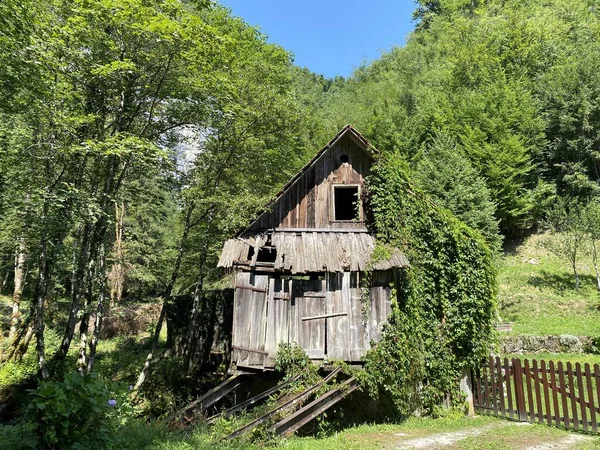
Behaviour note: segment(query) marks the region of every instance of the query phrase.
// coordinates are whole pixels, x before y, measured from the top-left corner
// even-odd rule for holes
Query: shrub
[[[66,375],[63,381],[59,382],[47,381],[41,381],[37,389],[30,391],[31,399],[29,406],[26,412],[26,420],[34,425],[35,433],[37,440],[36,447],[53,449],[58,448],[103,448],[116,430],[119,414],[124,408],[123,396],[119,394],[120,386],[115,383],[107,383],[100,379],[96,373],[84,375],[75,372]]]
[[[275,370],[285,373],[287,378],[291,378],[307,371],[311,365],[310,359],[303,349],[297,343],[287,343],[281,342],[279,344],[276,359]]]
[[[587,353],[591,354],[600,355],[600,336],[593,336],[595,337],[591,337],[590,341],[585,347],[584,351]]]

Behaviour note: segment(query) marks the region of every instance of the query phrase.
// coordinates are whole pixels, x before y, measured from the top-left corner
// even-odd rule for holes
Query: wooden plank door
[[[319,318],[319,316],[326,316],[327,310],[326,293],[324,287],[324,280],[292,280],[292,298],[290,319],[289,342],[295,342],[302,347],[311,359],[324,359],[326,351],[326,318]]]
[[[268,284],[269,277],[265,275],[257,275],[251,272],[237,272],[234,301],[233,331],[232,342],[233,353],[231,361],[236,361],[239,366],[263,366],[267,353],[265,349],[266,319]]]
[[[274,367],[279,344],[282,342],[287,343],[289,334],[289,323],[291,296],[291,280],[276,278],[270,278],[267,309],[267,321],[265,351],[267,352],[267,367]]]
[[[358,301],[359,307],[358,317],[356,323],[350,321],[353,319],[350,303],[352,292],[350,284],[351,274],[350,272],[327,273],[327,313],[330,317],[327,318],[327,356],[331,359],[337,359],[345,361],[352,361],[352,348],[353,343],[351,337],[351,329],[355,326],[360,327],[360,301]]]

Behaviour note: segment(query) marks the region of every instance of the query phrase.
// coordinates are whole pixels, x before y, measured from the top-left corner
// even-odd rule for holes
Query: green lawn
[[[147,431],[139,428],[129,435],[128,440],[139,439],[137,448],[145,448],[157,450],[210,449],[247,449],[271,447],[292,450],[317,449],[321,450],[356,449],[365,450],[390,448],[499,449],[511,449],[552,443],[563,449],[569,442],[569,448],[584,450],[598,448],[600,444],[600,436],[591,437],[541,425],[522,424],[485,416],[469,417],[459,415],[440,419],[411,418],[401,424],[363,425],[347,429],[325,437],[294,437],[287,440],[274,440],[267,444],[248,441],[220,442],[218,435],[212,434],[202,427],[188,433],[157,433],[150,439]],[[146,436],[134,436],[141,431]]]
[[[511,354],[503,355],[503,357],[512,358],[517,358],[522,360],[526,359],[531,360],[535,359],[538,361],[544,360],[545,362],[554,361],[555,363],[560,361],[564,363],[568,362],[575,363],[579,362],[583,365],[588,362],[591,365],[596,364],[600,364],[600,355],[588,354],[566,353],[555,353],[539,352],[541,353],[529,354]]]
[[[533,335],[559,335],[566,334],[580,336],[589,336],[600,335],[600,294],[597,289],[590,257],[582,258],[579,269],[581,276],[581,287],[576,291],[574,287],[574,277],[567,262],[559,259],[547,250],[545,244],[550,237],[546,235],[533,235],[509,251],[501,263],[498,280],[499,284],[499,306],[501,319],[505,322],[513,322],[512,335],[528,334]]]

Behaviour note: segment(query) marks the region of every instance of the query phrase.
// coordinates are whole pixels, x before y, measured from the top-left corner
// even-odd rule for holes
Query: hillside
[[[511,335],[560,335],[591,336],[600,335],[600,294],[597,289],[590,256],[584,256],[581,260],[580,267],[582,282],[578,291],[574,287],[574,278],[567,262],[560,259],[548,250],[548,243],[553,237],[547,233],[533,235],[521,241],[510,244],[505,256],[501,261],[499,272],[499,308],[502,321],[513,322]]]

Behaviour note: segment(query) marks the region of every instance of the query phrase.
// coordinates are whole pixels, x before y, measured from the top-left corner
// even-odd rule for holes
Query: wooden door
[[[266,365],[269,367],[274,367],[278,347],[281,342],[288,343],[289,335],[289,323],[291,296],[291,280],[278,278],[270,278],[267,309],[267,324],[265,350],[267,354],[268,361]]]
[[[289,342],[295,342],[302,347],[311,359],[324,359],[326,352],[326,318],[319,316],[326,316],[327,310],[326,293],[324,287],[324,280],[292,280],[292,292]]]
[[[238,366],[263,366],[267,353],[265,349],[266,319],[268,284],[269,277],[265,275],[257,275],[251,272],[237,272],[234,301],[234,310],[232,344],[233,351],[232,362],[236,361]]]

